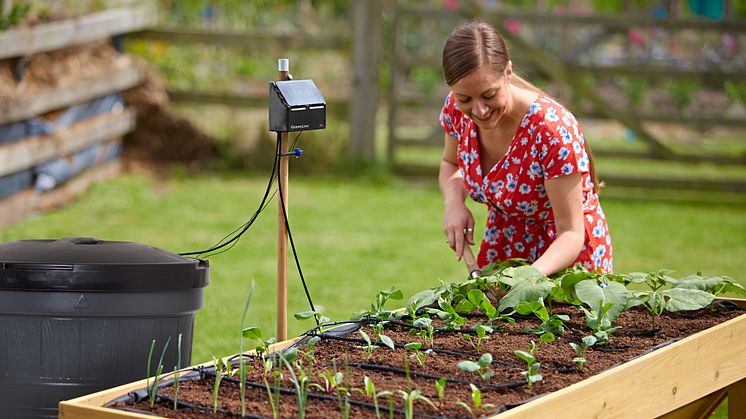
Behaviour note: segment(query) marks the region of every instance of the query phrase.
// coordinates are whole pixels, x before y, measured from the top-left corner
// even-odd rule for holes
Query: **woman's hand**
[[[474,225],[474,219],[472,214],[463,201],[453,200],[455,201],[446,202],[444,214],[444,225],[443,230],[448,240],[448,244],[455,252],[457,261],[461,260],[466,243],[469,245],[474,245],[473,233]]]

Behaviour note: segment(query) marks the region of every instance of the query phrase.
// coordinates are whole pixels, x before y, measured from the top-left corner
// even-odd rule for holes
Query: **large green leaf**
[[[746,295],[746,289],[738,283],[734,283],[732,279],[726,276],[719,276],[703,278],[701,275],[691,275],[674,281],[673,288],[694,289],[710,292],[725,293],[733,293],[739,295]]]
[[[534,281],[542,278],[546,278],[539,270],[532,266],[528,265],[528,266],[513,267],[505,269],[498,280],[503,283],[511,287],[512,287],[522,282],[529,281]]]
[[[612,304],[607,314],[607,320],[611,322],[618,317],[628,304],[629,293],[623,284],[615,282],[610,282],[602,286],[597,284],[595,280],[585,280],[577,283],[575,287],[575,292],[578,297],[583,303],[588,305],[594,311],[598,313],[605,304]]]
[[[543,275],[539,274],[541,276],[528,277],[520,282],[515,283],[511,288],[506,295],[501,298],[499,304],[498,311],[502,312],[505,309],[514,307],[522,301],[535,301],[541,298],[546,298],[556,285]]]
[[[692,289],[678,288],[672,288],[661,292],[663,296],[667,299],[666,306],[666,310],[672,312],[679,311],[696,310],[701,309],[709,305],[714,299],[714,295],[704,291]]]

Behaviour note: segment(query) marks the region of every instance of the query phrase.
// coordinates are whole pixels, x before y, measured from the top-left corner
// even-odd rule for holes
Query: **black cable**
[[[316,311],[311,298],[301,267],[292,235],[283,197],[282,182],[278,178],[278,185],[281,208],[282,208],[283,216],[286,228],[293,253],[294,258],[299,275],[301,279],[304,290],[311,309],[312,311]],[[278,149],[280,149],[281,139],[281,133],[277,131],[277,139]],[[314,315],[314,319],[318,327],[320,325],[318,316]],[[295,141],[296,143],[302,131],[296,137]],[[282,151],[278,152],[279,157]],[[278,175],[279,177],[279,170]]]
[[[210,248],[205,250],[179,253],[180,256],[191,256],[196,255],[200,256],[223,248],[231,244],[235,244],[254,222],[258,216],[266,207],[269,201],[267,200],[273,183],[276,176],[276,172],[279,164],[280,154],[280,143],[278,142],[272,169],[268,184],[263,197],[259,206],[250,219],[240,227],[239,227],[227,235]],[[240,229],[239,233],[234,236],[229,240],[225,241],[227,237],[231,236],[235,232]]]

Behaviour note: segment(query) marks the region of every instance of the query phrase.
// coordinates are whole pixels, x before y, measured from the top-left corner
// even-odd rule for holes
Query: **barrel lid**
[[[0,289],[29,290],[114,291],[140,291],[196,288],[205,287],[209,283],[208,264],[206,260],[185,258],[146,244],[118,241],[107,241],[84,237],[58,239],[24,240],[0,244]]]

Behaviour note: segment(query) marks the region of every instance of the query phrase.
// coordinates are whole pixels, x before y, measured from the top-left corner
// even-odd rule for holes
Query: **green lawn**
[[[290,175],[290,221],[304,272],[316,307],[333,319],[344,319],[360,307],[366,307],[378,290],[397,285],[408,295],[422,288],[438,285],[438,281],[462,280],[466,273],[464,266],[456,262],[441,233],[441,198],[434,181],[392,179],[303,177]],[[257,206],[266,185],[266,178],[235,174],[206,174],[194,177],[176,177],[165,180],[129,175],[97,186],[68,207],[30,218],[18,225],[0,230],[0,240],[83,236],[148,243],[175,252],[198,250],[209,246],[249,218]],[[665,200],[657,193],[608,189],[602,198],[614,240],[615,267],[618,272],[672,268],[682,275],[697,272],[728,275],[745,284],[743,257],[746,253],[746,202],[730,200],[726,205],[710,194],[705,202],[689,196],[683,201],[673,192]],[[193,358],[196,363],[238,351],[238,331],[243,302],[253,281],[257,289],[249,313],[250,323],[261,327],[268,336],[275,330],[276,204],[272,203],[235,248],[211,259],[211,283],[205,293],[205,305],[197,314]],[[291,261],[289,312],[308,309],[300,283]],[[291,319],[289,329],[291,337],[312,325]],[[484,209],[473,206],[478,217],[484,218]]]

